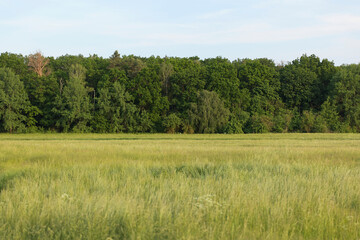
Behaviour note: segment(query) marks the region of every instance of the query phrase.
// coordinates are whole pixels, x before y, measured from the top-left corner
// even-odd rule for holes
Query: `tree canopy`
[[[273,60],[265,58],[255,59],[238,59],[234,61],[221,57],[202,59],[195,57],[184,58],[174,57],[142,57],[131,55],[121,55],[117,50],[108,59],[93,54],[87,57],[67,55],[56,57],[46,57],[40,52],[27,56],[5,52],[0,55],[0,132],[106,132],[235,133],[288,132],[360,132],[360,64],[336,66],[329,59],[321,59],[314,55],[304,55],[286,64],[276,64]]]
[[[30,105],[27,94],[24,88],[23,82],[21,82],[18,76],[14,74],[12,70],[8,68],[0,68],[0,128],[4,131],[11,133],[20,129],[24,129],[27,123],[27,118],[26,114],[31,110]],[[27,115],[30,117],[32,115]]]

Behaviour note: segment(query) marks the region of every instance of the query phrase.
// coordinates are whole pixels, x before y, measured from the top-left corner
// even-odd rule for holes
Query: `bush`
[[[241,121],[236,118],[232,116],[226,125],[225,124],[224,132],[230,134],[235,134],[244,133],[242,129],[242,125]]]
[[[164,118],[163,123],[164,128],[167,133],[175,133],[179,131],[182,124],[182,120],[174,113],[171,114]]]
[[[208,90],[201,90],[198,94],[196,103],[192,103],[190,107],[189,116],[189,121],[191,125],[199,133],[214,133],[219,132],[224,129],[225,126],[228,121],[230,112],[226,107],[225,109],[224,103],[216,92],[206,91]]]
[[[291,117],[292,115],[291,120],[289,126],[289,131],[293,132],[297,132],[301,130],[302,119],[299,112],[297,108],[296,107],[293,111]]]
[[[339,118],[339,115],[334,104],[330,102],[329,98],[328,100],[323,103],[321,107],[321,110],[320,115],[325,122],[329,130],[333,132],[339,132],[341,127],[341,122]]]
[[[321,115],[317,115],[316,117],[312,131],[312,132],[323,133],[329,132],[329,129],[327,125],[326,121]]]
[[[273,119],[273,126],[272,131],[274,132],[281,133],[288,132],[290,127],[290,124],[292,120],[293,114],[289,111],[284,109],[284,110],[277,114],[275,116]]]
[[[250,126],[251,132],[256,133],[265,133],[270,132],[273,126],[274,125],[270,116],[255,114],[250,118]]]
[[[316,117],[314,113],[311,111],[304,110],[303,113],[301,120],[301,127],[302,131],[304,131],[308,133],[312,132],[312,130],[314,126]]]
[[[194,130],[192,126],[188,124],[183,124],[183,133],[188,134],[193,134],[194,132]]]

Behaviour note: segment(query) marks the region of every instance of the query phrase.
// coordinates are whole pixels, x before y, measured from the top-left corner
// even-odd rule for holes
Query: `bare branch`
[[[29,61],[28,66],[36,73],[41,77],[45,75],[49,75],[50,73],[50,71],[46,68],[50,61],[49,59],[44,57],[41,52],[37,52],[34,54],[30,54],[28,58]]]

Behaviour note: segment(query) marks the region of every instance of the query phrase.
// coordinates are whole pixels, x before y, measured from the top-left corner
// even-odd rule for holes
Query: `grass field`
[[[249,135],[134,135],[58,134],[10,135],[0,135],[0,239],[196,239],[360,239],[360,135],[352,134],[283,134]]]

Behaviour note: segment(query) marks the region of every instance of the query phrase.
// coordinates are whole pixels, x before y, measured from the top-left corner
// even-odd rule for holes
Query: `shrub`
[[[164,128],[167,133],[175,133],[179,131],[182,124],[182,120],[174,113],[171,114],[164,118],[163,123]]]

